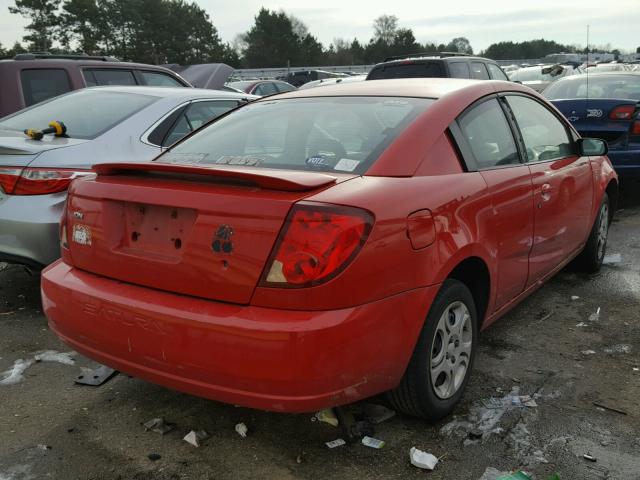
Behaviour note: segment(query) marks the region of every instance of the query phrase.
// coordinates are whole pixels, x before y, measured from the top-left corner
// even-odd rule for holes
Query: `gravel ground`
[[[0,265],[0,480],[57,479],[239,479],[249,478],[306,479],[416,478],[478,480],[489,466],[503,472],[519,468],[542,480],[557,472],[562,480],[640,479],[640,308],[640,198],[636,187],[626,197],[611,230],[609,254],[620,254],[620,262],[606,265],[599,274],[588,276],[567,269],[481,335],[479,354],[470,385],[455,415],[435,425],[400,415],[376,426],[375,437],[387,442],[379,451],[357,443],[330,449],[323,444],[340,436],[339,430],[327,424],[311,421],[311,415],[286,415],[250,410],[196,398],[121,375],[98,388],[73,385],[75,376],[97,364],[71,352],[49,331],[40,307],[39,280],[17,266]],[[408,452],[412,445],[442,458],[433,473],[427,473],[410,465]],[[166,436],[146,431],[141,424],[157,416],[176,425]],[[211,436],[198,449],[181,440],[190,429],[205,429]],[[531,395],[537,406],[512,406],[512,395]],[[248,438],[241,438],[233,428],[240,421],[249,426]],[[594,402],[619,410],[625,414],[595,406]],[[153,452],[161,457],[155,461],[148,458]],[[598,461],[583,459],[586,452]]]

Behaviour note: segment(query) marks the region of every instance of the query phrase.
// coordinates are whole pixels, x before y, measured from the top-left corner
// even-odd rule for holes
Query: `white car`
[[[329,85],[334,85],[344,83],[350,83],[355,82],[362,81],[366,80],[367,74],[363,75],[358,75],[339,78],[329,78],[312,81],[302,85],[298,88],[299,90]]]

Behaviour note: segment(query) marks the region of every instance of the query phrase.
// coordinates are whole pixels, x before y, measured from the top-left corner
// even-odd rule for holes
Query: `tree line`
[[[365,44],[356,39],[337,38],[327,48],[312,34],[300,19],[283,11],[273,11],[263,8],[256,14],[252,27],[246,32],[239,34],[231,44],[223,42],[207,12],[195,3],[184,0],[16,0],[9,10],[12,14],[21,15],[29,20],[24,38],[7,49],[0,48],[0,57],[9,57],[22,52],[81,53],[113,56],[122,60],[158,64],[173,63],[186,64],[222,62],[237,68],[250,68],[372,64],[392,56],[423,52],[445,51],[473,54],[473,49],[468,39],[460,36],[447,43],[417,42],[412,29],[400,27],[398,17],[384,14],[373,21],[373,37]],[[575,52],[580,47],[563,45],[552,41],[534,40],[527,42],[502,42],[491,45],[481,55],[496,59],[541,58],[548,53]]]

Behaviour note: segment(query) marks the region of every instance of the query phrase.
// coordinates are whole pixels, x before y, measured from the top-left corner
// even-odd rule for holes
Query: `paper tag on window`
[[[335,165],[334,170],[350,172],[354,171],[357,167],[361,161],[343,158],[338,161],[339,162]]]

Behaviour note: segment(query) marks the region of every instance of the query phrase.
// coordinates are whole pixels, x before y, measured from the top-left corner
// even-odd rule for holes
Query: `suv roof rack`
[[[405,59],[409,58],[432,57],[442,58],[460,56],[473,56],[465,53],[455,52],[418,52],[409,54],[388,57],[383,60],[383,62]]]
[[[21,61],[41,59],[57,59],[80,60],[89,60],[111,62],[120,62],[117,58],[110,56],[92,56],[84,54],[53,54],[46,52],[34,52],[32,53],[24,53],[15,55],[13,60]]]

